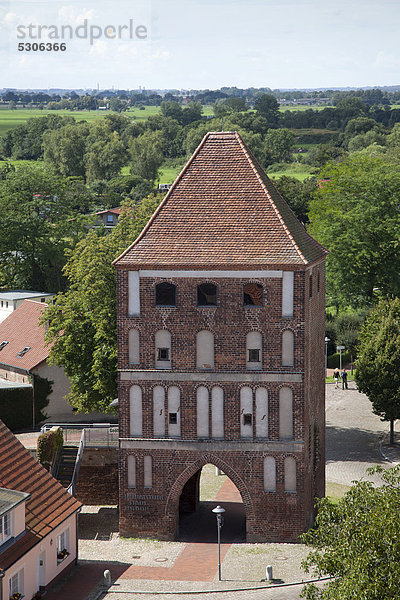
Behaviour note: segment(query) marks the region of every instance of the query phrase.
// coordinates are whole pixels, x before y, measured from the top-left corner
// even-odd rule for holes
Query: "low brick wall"
[[[83,504],[92,505],[118,505],[118,450],[115,448],[111,449],[107,448],[85,448],[80,469],[77,485],[75,491],[75,497],[80,500]]]

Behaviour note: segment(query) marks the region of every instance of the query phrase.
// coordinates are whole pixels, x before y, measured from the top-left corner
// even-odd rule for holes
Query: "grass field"
[[[102,118],[110,112],[92,111],[78,111],[60,110],[56,111],[43,109],[44,110],[34,109],[19,109],[13,110],[7,109],[0,107],[0,137],[7,131],[18,126],[18,125],[26,123],[27,120],[31,118],[40,117],[50,114],[61,116],[73,116],[77,122],[83,120],[90,122],[94,121],[95,119]]]
[[[308,110],[310,109],[319,111],[324,109],[325,108],[333,108],[333,106],[329,105],[316,105],[312,106],[306,105],[293,105],[295,106],[280,105],[279,110],[281,112],[288,111],[292,112],[293,111],[303,111]]]
[[[287,168],[280,170],[274,171],[269,171],[268,168],[266,170],[267,174],[272,180],[277,179],[284,175],[296,178],[303,182],[307,178],[312,176],[314,169],[302,163],[292,163],[287,165]]]

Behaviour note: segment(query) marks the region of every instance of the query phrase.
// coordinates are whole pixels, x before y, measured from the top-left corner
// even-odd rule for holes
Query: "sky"
[[[394,0],[316,0],[122,0],[0,0],[0,88],[64,88],[137,89],[141,87],[156,89],[216,89],[224,86],[286,88],[353,87],[400,84],[400,0]],[[61,51],[55,45],[65,43],[65,50]],[[39,43],[45,44],[45,50],[39,51]]]

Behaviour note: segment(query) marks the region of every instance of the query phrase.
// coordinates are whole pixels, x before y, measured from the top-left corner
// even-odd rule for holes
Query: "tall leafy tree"
[[[306,571],[311,572],[318,577],[331,576],[333,579],[320,588],[313,584],[307,584],[301,595],[308,600],[347,600],[351,599],[374,600],[391,600],[398,598],[400,585],[400,520],[398,516],[400,508],[400,471],[398,466],[384,471],[381,467],[377,467],[371,472],[379,472],[384,485],[377,487],[367,481],[358,481],[336,505],[328,499],[320,500],[315,527],[302,536],[302,541],[311,546],[312,550],[305,562]]]
[[[54,342],[49,358],[53,363],[63,367],[71,382],[69,401],[79,412],[108,411],[110,403],[116,396],[117,392],[116,294],[115,290],[116,284],[115,270],[112,262],[139,234],[157,207],[161,198],[151,195],[138,204],[125,203],[123,212],[115,229],[108,235],[92,230],[79,242],[71,253],[64,271],[70,286],[68,291],[57,296],[53,305],[49,307],[43,319],[48,323],[46,338],[48,342]]]
[[[361,330],[357,363],[356,380],[359,391],[365,393],[372,403],[374,413],[378,415],[384,420],[390,422],[390,444],[394,443],[394,421],[400,417],[400,298],[395,299],[381,302],[373,309]]]
[[[355,153],[342,162],[330,163],[322,170],[320,188],[312,200],[309,214],[311,234],[320,242],[330,250],[327,262],[327,290],[331,301],[338,305],[361,306],[372,301],[376,295],[385,296],[400,293],[400,164],[390,161],[384,156],[375,156]]]
[[[52,169],[45,168],[43,164],[21,166],[15,171],[8,171],[0,182],[0,209],[2,216],[2,230],[0,238],[0,287],[18,287],[48,291],[60,291],[65,283],[62,274],[62,268],[66,262],[65,251],[73,246],[84,230],[83,223],[76,219],[75,202],[83,201],[80,189],[75,196],[73,192],[74,183],[57,175]]]
[[[131,173],[153,182],[157,178],[158,170],[164,159],[162,150],[163,144],[163,137],[161,131],[147,131],[132,141],[130,146],[131,160]]]

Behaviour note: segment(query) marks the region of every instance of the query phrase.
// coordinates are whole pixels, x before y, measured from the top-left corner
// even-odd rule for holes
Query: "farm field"
[[[110,111],[80,111],[60,110],[56,111],[43,109],[18,109],[12,110],[0,107],[0,137],[8,130],[16,127],[21,124],[24,124],[29,118],[41,117],[49,114],[53,114],[61,116],[72,116],[78,121],[83,120],[91,122],[99,118],[103,118],[106,114],[110,114]]]
[[[333,106],[329,105],[293,105],[287,106],[289,105],[280,105],[279,110],[281,112],[290,111],[288,112],[297,111],[303,111],[308,110],[310,109],[319,111],[324,109],[325,108],[333,108]]]
[[[270,171],[267,166],[266,171],[269,178],[273,180],[281,177],[285,175],[286,176],[294,177],[302,181],[307,178],[313,176],[315,169],[307,165],[300,163],[287,164],[287,168],[280,170],[274,170]]]

